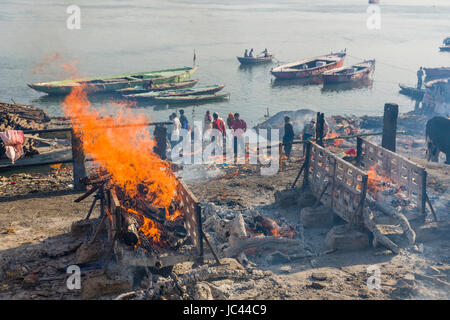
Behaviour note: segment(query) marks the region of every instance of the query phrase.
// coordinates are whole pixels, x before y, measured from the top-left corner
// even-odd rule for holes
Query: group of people
[[[233,132],[233,138],[234,154],[237,155],[239,139],[242,138],[247,129],[247,125],[245,120],[241,119],[239,113],[229,113],[225,122],[216,112],[211,113],[208,109],[204,115],[203,124],[203,132],[199,132],[201,130],[198,126],[194,126],[194,138],[202,140],[208,132],[208,130],[215,129],[219,131],[223,137],[225,137],[227,128]],[[191,128],[188,120],[184,113],[184,109],[179,109],[179,118],[176,112],[171,114],[169,118],[172,122],[172,129],[170,137],[171,146],[173,147],[182,140],[181,134],[181,129],[184,129],[191,133]],[[289,116],[284,117],[284,133],[282,141],[283,143],[285,156],[289,159],[292,149],[292,145],[295,135],[293,125]],[[302,134],[302,140],[307,140],[314,139],[316,134],[316,123],[314,119],[310,120],[312,121],[305,123]],[[325,120],[324,125],[324,136],[328,133],[329,125]],[[211,141],[215,141],[216,135],[211,135]],[[306,150],[303,147],[303,152]]]
[[[204,116],[203,125],[203,134],[197,126],[194,127],[194,137],[202,137],[211,129],[217,129],[225,138],[226,132],[226,128],[232,130],[234,141],[234,151],[237,155],[237,140],[242,137],[247,130],[247,125],[245,120],[241,119],[239,113],[229,113],[225,123],[223,119],[215,111],[211,116],[211,112],[207,110]],[[179,111],[179,117],[175,112],[170,115],[169,118],[172,122],[172,128],[169,141],[170,140],[172,148],[182,140],[181,134],[181,129],[184,129],[191,133],[191,128],[182,108]],[[215,141],[215,136],[211,135],[211,141]]]
[[[245,57],[254,57],[254,54],[253,53],[254,49],[252,48],[249,53],[248,49],[245,49],[244,56]],[[269,55],[267,48],[265,48],[265,50],[260,53],[264,54],[264,57],[268,57]]]

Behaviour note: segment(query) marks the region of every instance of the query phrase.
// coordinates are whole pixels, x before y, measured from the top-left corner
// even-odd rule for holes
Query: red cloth
[[[235,119],[232,124],[232,129],[235,131],[239,129],[241,129],[244,133],[247,130],[247,126],[245,121],[241,119]]]
[[[0,132],[0,137],[5,145],[6,155],[9,159],[11,159],[13,164],[18,159],[24,154],[23,149],[23,144],[25,140],[23,131],[19,130],[7,130],[4,132]]]
[[[222,119],[220,118],[216,119],[218,120],[214,120],[213,124],[213,128],[219,130],[222,134],[223,135],[227,134],[225,132],[225,125]]]
[[[350,149],[345,152],[347,155],[356,156],[357,154],[356,150],[353,148]]]

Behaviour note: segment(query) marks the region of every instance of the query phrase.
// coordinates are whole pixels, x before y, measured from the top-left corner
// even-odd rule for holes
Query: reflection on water
[[[311,77],[299,79],[286,80],[276,79],[272,81],[272,87],[283,87],[283,86],[287,87],[292,86],[292,87],[299,86],[318,85],[323,84],[323,81],[321,76],[314,76],[312,77]]]
[[[371,89],[373,85],[373,80],[370,79],[345,83],[331,84],[324,84],[323,88],[321,89],[322,93],[331,92],[335,92],[346,91],[356,89]]]

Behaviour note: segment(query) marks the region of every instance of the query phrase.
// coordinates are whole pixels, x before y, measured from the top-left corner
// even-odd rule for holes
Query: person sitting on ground
[[[234,120],[234,114],[230,112],[226,121],[227,123],[228,128],[231,129],[232,129],[232,125]]]
[[[285,119],[284,131],[283,142],[285,154],[287,158],[289,158],[291,153],[292,147],[292,143],[294,139],[294,132],[292,123],[290,121],[290,117],[287,116],[283,119]]]
[[[184,110],[182,109],[179,110],[180,116],[180,118],[179,119],[181,124],[181,128],[186,129],[184,130],[189,130],[189,123],[185,115],[184,114]]]
[[[244,57],[248,57],[248,49],[245,49],[244,56]]]

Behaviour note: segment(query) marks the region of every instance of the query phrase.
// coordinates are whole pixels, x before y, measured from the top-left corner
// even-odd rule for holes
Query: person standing
[[[420,68],[417,72],[418,81],[417,85],[417,89],[421,89],[422,88],[423,78],[424,74],[423,67],[420,67]]]
[[[314,137],[315,135],[315,121],[313,118],[310,122],[310,123],[305,124],[303,131],[303,140],[305,141],[310,139]],[[303,156],[305,156],[306,146],[306,141],[303,145]]]
[[[228,115],[228,117],[226,121],[227,123],[228,128],[231,129],[232,129],[232,125],[234,120],[234,114],[230,112]]]
[[[189,123],[186,116],[184,114],[184,110],[182,109],[179,110],[180,116],[180,118],[179,119],[181,124],[181,128],[189,131]]]
[[[292,143],[294,139],[294,132],[292,123],[290,121],[290,117],[287,116],[283,119],[285,119],[284,131],[283,142],[285,154],[287,158],[289,158],[291,153],[292,147]]]
[[[177,113],[172,113],[172,114],[169,118],[172,122],[172,128],[170,140],[171,146],[173,148],[179,142],[180,138],[180,134],[181,124],[176,114]]]
[[[243,145],[244,139],[244,133],[246,132],[247,128],[246,122],[242,119],[240,119],[240,117],[239,113],[235,113],[234,116],[234,120],[232,124],[233,133],[234,141],[234,153],[235,159],[237,158],[238,150],[238,143],[242,145]]]
[[[204,132],[208,131],[206,130],[212,129],[212,117],[209,110],[207,110],[205,114],[204,121]]]
[[[226,134],[225,124],[224,124],[223,120],[219,117],[217,113],[213,113],[213,123],[212,125],[213,129],[216,129],[221,132],[222,136],[224,137]]]

